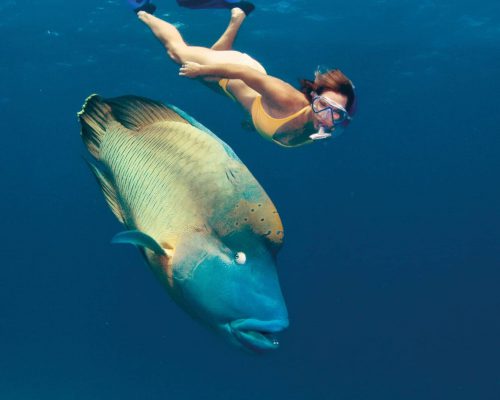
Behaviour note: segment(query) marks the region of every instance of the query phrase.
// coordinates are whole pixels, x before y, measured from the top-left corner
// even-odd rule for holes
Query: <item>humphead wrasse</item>
[[[127,229],[114,237],[113,242],[137,245],[151,268],[174,300],[193,317],[219,332],[236,345],[254,351],[274,349],[279,346],[274,335],[288,326],[287,309],[281,292],[276,269],[276,255],[283,242],[283,227],[275,206],[254,177],[230,148],[206,128],[175,107],[147,99],[133,96],[105,99],[97,95],[91,95],[79,115],[82,139],[97,163],[91,167],[114,214]]]

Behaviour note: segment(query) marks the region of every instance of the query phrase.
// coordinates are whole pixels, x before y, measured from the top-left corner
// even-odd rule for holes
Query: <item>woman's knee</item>
[[[183,63],[186,59],[187,49],[188,45],[181,45],[175,44],[177,45],[172,45],[167,47],[167,52],[170,58],[175,62],[179,64]]]

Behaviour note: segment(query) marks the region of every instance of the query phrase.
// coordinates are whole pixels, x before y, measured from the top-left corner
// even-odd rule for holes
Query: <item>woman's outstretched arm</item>
[[[216,64],[204,65],[193,62],[186,62],[180,68],[179,75],[192,78],[204,76],[210,76],[231,79],[241,79],[246,85],[260,94],[265,102],[276,108],[285,108],[293,105],[299,101],[303,101],[303,94],[285,81],[263,73],[245,65],[235,64]]]

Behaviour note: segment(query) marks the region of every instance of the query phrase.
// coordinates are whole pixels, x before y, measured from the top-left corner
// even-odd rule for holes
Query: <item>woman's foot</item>
[[[237,7],[231,9],[231,19],[230,23],[233,24],[238,24],[238,29],[242,22],[243,22],[247,15],[241,8]]]
[[[152,14],[147,12],[148,11],[139,11],[137,14],[138,18],[152,29],[160,27],[164,24],[166,23],[166,22]]]
[[[142,11],[142,10],[138,12],[137,15],[140,20],[147,24],[148,21],[150,20],[151,14],[150,14],[145,11]]]
[[[227,50],[232,50],[235,39],[242,24],[246,17],[246,15],[243,10],[237,7],[231,8],[231,16],[229,24],[225,31],[217,41],[211,48],[214,50],[218,50],[222,51]]]
[[[245,14],[247,17],[255,8],[254,4],[251,3],[243,0],[238,2],[232,3],[226,3],[228,4],[228,8],[235,9],[233,8],[238,8],[242,10]]]

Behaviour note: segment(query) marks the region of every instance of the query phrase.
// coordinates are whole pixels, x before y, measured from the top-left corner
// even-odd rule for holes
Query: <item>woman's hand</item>
[[[203,65],[193,62],[188,61],[181,65],[179,72],[179,75],[191,78],[195,78],[201,75],[203,75],[202,70]]]

